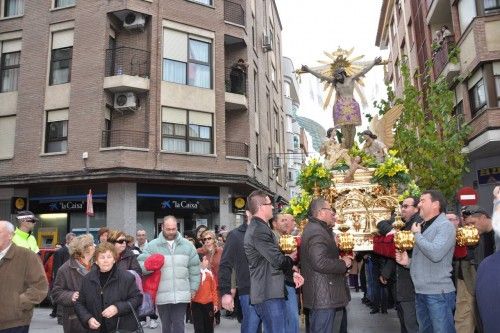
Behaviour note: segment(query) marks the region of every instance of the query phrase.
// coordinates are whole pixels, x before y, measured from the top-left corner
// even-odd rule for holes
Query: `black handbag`
[[[117,321],[116,331],[115,329],[114,333],[144,333],[143,327],[142,327],[141,323],[140,323],[135,310],[131,304],[131,303],[127,301],[127,303],[131,309],[134,317],[137,324],[137,329],[132,331],[128,330],[120,329],[119,327],[120,321],[120,317],[118,317],[118,323]]]

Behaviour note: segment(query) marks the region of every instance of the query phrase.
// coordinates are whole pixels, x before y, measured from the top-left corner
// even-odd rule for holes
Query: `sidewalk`
[[[388,314],[369,314],[370,309],[361,303],[362,293],[358,293],[352,292],[352,300],[348,308],[348,333],[396,333],[400,332],[398,318],[394,309],[390,309]],[[36,308],[30,328],[30,333],[63,333],[62,326],[56,324],[56,320],[49,316],[51,308]],[[237,320],[227,319],[223,317],[220,325],[215,328],[215,333],[236,333],[240,331],[240,326]],[[161,333],[161,328],[155,329],[144,328],[144,333]],[[190,324],[186,324],[186,333],[194,333],[193,326]],[[303,324],[301,322],[301,332],[306,332]]]

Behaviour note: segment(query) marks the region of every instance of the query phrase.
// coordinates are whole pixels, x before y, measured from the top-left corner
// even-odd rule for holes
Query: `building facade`
[[[464,176],[464,186],[472,186],[477,190],[481,206],[491,208],[491,192],[496,182],[500,181],[500,2],[493,0],[428,0],[424,1],[410,0],[384,0],[380,17],[376,43],[379,47],[389,47],[391,54],[386,78],[394,84],[396,95],[402,92],[401,76],[398,68],[402,53],[408,54],[410,70],[416,85],[422,89],[422,80],[417,74],[422,72],[427,60],[433,59],[432,73],[434,78],[443,77],[449,82],[450,87],[455,93],[455,113],[463,115],[464,122],[471,126],[472,131],[464,151],[468,153],[470,171]]]
[[[281,46],[281,24],[274,0],[131,0],[127,1],[67,0],[36,1],[16,0],[1,0],[0,25],[1,78],[0,87],[0,216],[8,219],[18,203],[25,199],[25,206],[41,217],[39,227],[58,231],[60,240],[67,231],[80,230],[85,226],[85,196],[89,189],[93,190],[95,216],[90,219],[93,230],[104,225],[134,233],[137,227],[145,228],[150,236],[157,235],[159,222],[169,213],[178,217],[180,231],[193,230],[197,225],[205,224],[212,228],[222,225],[233,227],[241,223],[241,205],[234,206],[235,197],[246,197],[254,188],[287,197],[285,167],[273,165],[274,157],[285,152],[285,113],[283,109]]]
[[[295,71],[292,60],[283,56],[282,64],[284,83],[283,87],[284,97],[284,108],[287,120],[286,131],[286,153],[285,157],[287,168],[287,181],[288,191],[290,198],[297,197],[300,193],[300,188],[296,184],[297,178],[306,156],[307,152],[303,141],[301,141],[301,129],[296,118],[298,110],[300,106],[299,91],[299,85],[297,81]]]

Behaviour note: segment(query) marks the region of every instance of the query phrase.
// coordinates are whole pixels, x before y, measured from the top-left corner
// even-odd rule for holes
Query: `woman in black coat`
[[[114,332],[118,329],[133,331],[138,329],[138,322],[133,315],[131,307],[137,310],[142,302],[142,295],[137,287],[135,283],[135,277],[130,273],[117,268],[115,264],[117,256],[115,248],[112,244],[106,242],[98,245],[94,254],[94,258],[96,266],[83,278],[78,300],[75,304],[75,310],[79,319],[83,326],[93,332],[108,333]]]
[[[142,276],[142,270],[138,262],[137,257],[133,252],[127,245],[126,239],[126,235],[124,232],[117,230],[112,230],[109,234],[107,242],[113,243],[117,254],[116,266],[120,269],[127,270],[133,270],[138,273],[139,276]]]

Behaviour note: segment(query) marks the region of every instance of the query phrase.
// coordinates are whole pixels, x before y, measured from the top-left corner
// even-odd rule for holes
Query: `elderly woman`
[[[139,264],[137,260],[137,256],[133,252],[127,245],[127,238],[125,233],[121,231],[117,230],[111,230],[108,237],[108,242],[113,243],[118,256],[116,265],[119,269],[128,270],[132,270],[136,272],[142,277],[142,271]]]
[[[95,249],[93,236],[89,234],[85,234],[74,238],[68,245],[70,259],[59,268],[58,273],[51,292],[51,295],[55,303],[62,306],[63,312],[62,320],[63,322],[63,329],[65,333],[78,333],[87,331],[80,323],[75,313],[74,305],[79,297],[79,292],[83,278],[90,270],[91,266],[91,262]]]
[[[114,245],[107,242],[98,245],[95,251],[94,260],[96,265],[83,279],[78,298],[75,304],[75,310],[81,323],[86,329],[103,333],[109,333],[122,330],[125,331],[134,331],[138,329],[139,324],[136,315],[133,311],[136,311],[142,302],[142,295],[136,285],[134,276],[128,272],[118,268],[116,263],[118,256]]]

